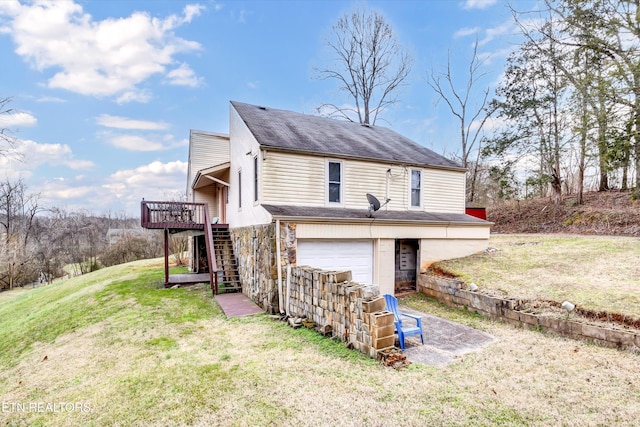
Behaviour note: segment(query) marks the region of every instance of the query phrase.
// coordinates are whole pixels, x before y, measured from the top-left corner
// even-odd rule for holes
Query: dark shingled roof
[[[487,221],[466,214],[450,213],[439,213],[419,211],[392,211],[380,210],[373,213],[373,218],[367,217],[368,211],[366,208],[361,209],[341,208],[333,208],[298,206],[266,205],[262,205],[269,213],[275,217],[289,217],[321,219],[352,220],[368,220],[391,221],[395,221],[419,223],[451,223],[475,225],[488,225]]]
[[[263,147],[291,151],[299,151],[339,157],[350,157],[383,161],[387,162],[460,169],[460,165],[385,127],[361,125],[357,123],[253,105],[232,101],[230,102],[255,137],[258,143]]]

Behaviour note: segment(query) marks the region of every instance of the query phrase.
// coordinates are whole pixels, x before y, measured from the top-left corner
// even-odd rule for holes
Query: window
[[[254,184],[254,202],[258,202],[258,158],[256,155],[253,159],[254,167],[254,178],[253,176]]]
[[[328,161],[328,202],[338,204],[342,203],[342,162]]]
[[[240,210],[242,207],[242,172],[240,169],[238,172],[238,206]]]
[[[410,207],[421,207],[421,170],[411,170],[410,191]]]

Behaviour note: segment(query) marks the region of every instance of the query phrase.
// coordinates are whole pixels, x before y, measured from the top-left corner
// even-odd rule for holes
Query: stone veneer
[[[238,261],[238,267],[243,293],[269,313],[276,313],[278,309],[278,280],[276,249],[276,223],[230,229],[235,254]],[[283,222],[280,227],[281,261],[283,284],[286,277],[286,264],[295,262],[295,223]]]
[[[533,314],[515,309],[519,301],[489,296],[462,288],[463,281],[423,273],[418,276],[417,290],[447,305],[455,307],[463,307],[489,317],[499,319],[511,324],[534,328],[539,328],[570,337],[589,340],[604,346],[631,349],[640,349],[640,335],[629,331],[611,329],[549,316]]]

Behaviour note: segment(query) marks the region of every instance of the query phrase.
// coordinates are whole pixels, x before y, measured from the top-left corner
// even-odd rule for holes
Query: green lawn
[[[295,330],[265,314],[226,320],[206,286],[175,289],[161,289],[162,267],[158,260],[126,264],[27,291],[20,290],[0,294],[0,405],[17,404],[78,403],[81,410],[49,412],[0,410],[0,425],[57,426],[164,426],[171,425],[270,426],[291,425],[308,426],[375,426],[596,425],[633,425],[640,416],[640,356],[504,325],[461,310],[452,310],[417,295],[403,302],[410,306],[482,329],[497,338],[494,343],[441,368],[414,364],[401,372],[388,368],[306,328]]]
[[[583,308],[598,311],[606,311],[629,315],[640,318],[640,239],[631,237],[563,237],[544,235],[501,236],[492,235],[489,245],[497,250],[461,259],[442,262],[437,264],[441,269],[457,274],[468,283],[474,282],[482,289],[488,289],[510,297],[535,300],[570,301]]]

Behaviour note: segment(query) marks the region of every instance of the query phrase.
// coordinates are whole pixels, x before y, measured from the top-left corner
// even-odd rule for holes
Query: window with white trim
[[[258,202],[258,156],[253,157],[254,169],[254,175],[253,179],[254,183],[254,202]]]
[[[410,207],[414,208],[421,207],[421,170],[412,169],[410,176]]]
[[[240,210],[242,207],[242,169],[238,170],[238,206]]]
[[[327,161],[327,200],[329,204],[342,204],[342,194],[343,190],[342,173],[342,162],[338,161]]]

